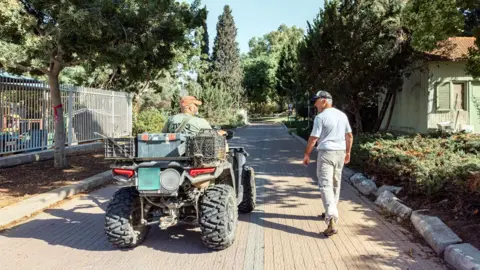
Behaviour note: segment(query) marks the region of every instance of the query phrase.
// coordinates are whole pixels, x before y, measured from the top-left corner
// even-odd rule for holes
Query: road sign
[[[289,104],[288,106],[290,109],[293,108],[293,104]]]

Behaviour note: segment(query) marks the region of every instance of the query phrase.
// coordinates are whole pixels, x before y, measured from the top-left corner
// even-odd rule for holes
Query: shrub
[[[368,174],[377,176],[379,180],[385,183],[401,185],[408,187],[410,193],[420,193],[430,195],[434,195],[443,191],[447,188],[452,187],[465,192],[480,192],[480,188],[475,181],[477,173],[480,172],[480,136],[463,134],[459,135],[442,136],[432,135],[398,136],[390,134],[363,134],[354,138],[354,144],[352,148],[352,165],[362,169]]]
[[[157,109],[153,108],[148,108],[150,109],[143,110],[136,114],[134,119],[133,128],[133,133],[136,134],[146,132],[161,132],[163,127],[166,122],[167,118],[163,112]]]
[[[277,112],[278,110],[278,106],[274,104],[259,104],[261,105],[256,105],[251,108],[250,111],[251,114],[262,116],[269,116]]]
[[[229,124],[235,127],[241,126],[245,124],[245,116],[242,114],[236,114],[236,116],[232,117]]]

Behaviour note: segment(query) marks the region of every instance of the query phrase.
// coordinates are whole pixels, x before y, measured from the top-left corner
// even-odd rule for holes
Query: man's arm
[[[353,144],[353,134],[351,133],[347,133],[345,134],[346,140],[346,153],[349,154],[351,153],[351,149]]]
[[[343,163],[348,164],[350,161],[351,154],[351,150],[353,143],[353,137],[352,130],[348,121],[348,118],[346,118],[347,123],[346,128],[345,134],[346,146],[346,153],[345,162]]]
[[[313,150],[314,147],[320,136],[322,127],[321,123],[319,123],[321,119],[317,116],[314,121],[314,125],[307,144],[304,154],[304,159],[303,161],[304,165],[308,165],[310,161],[310,155]]]
[[[304,153],[305,156],[310,156],[313,149],[315,145],[319,138],[318,137],[310,136],[308,141],[307,146]]]

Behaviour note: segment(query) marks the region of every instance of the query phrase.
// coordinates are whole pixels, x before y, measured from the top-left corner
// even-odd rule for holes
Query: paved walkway
[[[64,203],[58,208],[52,209],[17,227],[0,235],[0,269],[239,269],[438,269],[445,269],[428,247],[412,242],[411,237],[400,228],[384,220],[377,212],[371,202],[362,197],[348,184],[344,183],[340,203],[340,234],[326,240],[320,233],[326,226],[319,216],[323,211],[319,193],[313,180],[315,163],[307,169],[301,165],[304,146],[294,139],[279,125],[257,125],[237,132],[238,137],[232,143],[244,145],[251,155],[249,160],[256,170],[258,190],[258,208],[251,214],[241,215],[235,244],[226,250],[218,252],[209,251],[202,245],[198,229],[189,227],[173,228],[164,231],[154,228],[142,245],[132,250],[124,251],[113,249],[106,240],[103,229],[103,214],[109,198],[117,187],[111,186],[97,191],[87,196]]]

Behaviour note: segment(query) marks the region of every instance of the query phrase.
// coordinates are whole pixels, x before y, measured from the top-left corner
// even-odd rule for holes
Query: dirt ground
[[[412,196],[408,196],[404,193],[399,195],[399,198],[403,200],[403,202],[414,210],[418,210],[422,209],[428,210],[429,215],[437,216],[461,238],[464,242],[469,243],[479,249],[480,249],[480,220],[480,194],[469,194],[451,191],[434,198],[430,197]]]
[[[104,160],[104,149],[84,154],[67,157],[70,168],[62,170],[55,169],[53,165],[53,160],[43,161],[35,163],[22,165],[10,168],[0,169],[0,208],[16,203],[29,197],[55,189],[63,186],[72,184],[94,175],[105,171],[109,169],[109,162]]]

